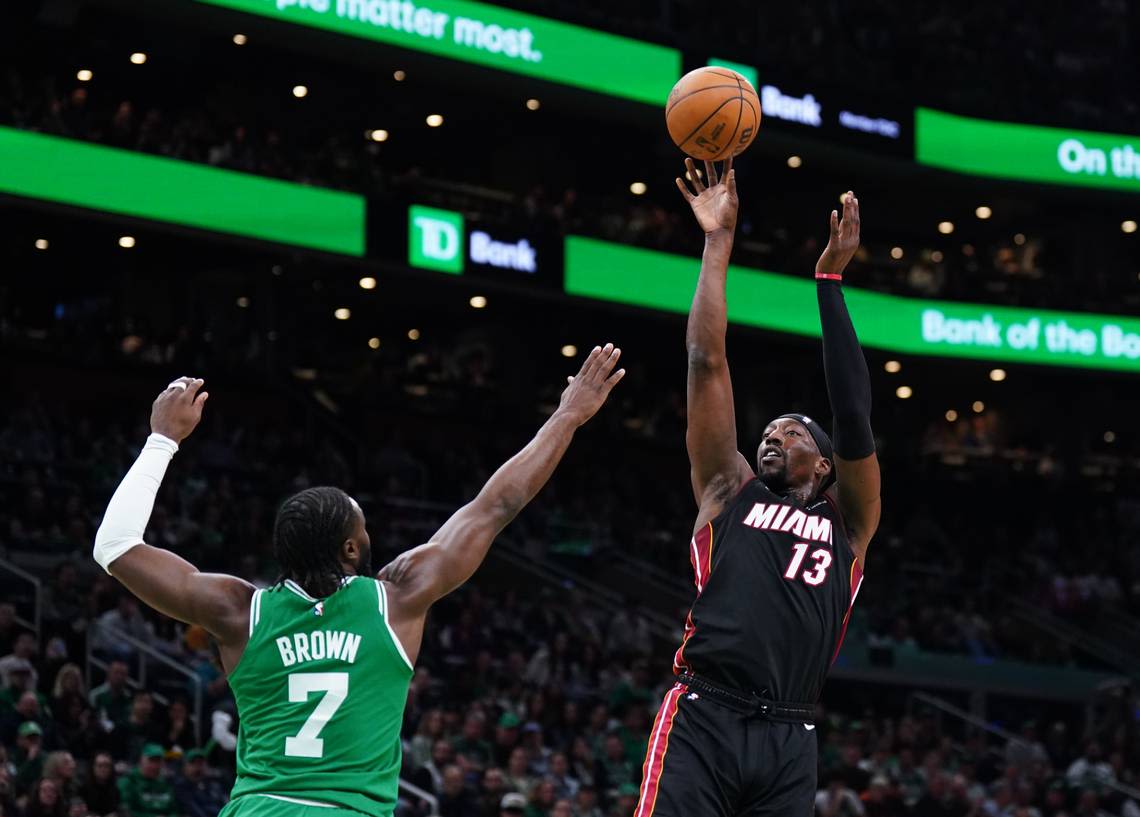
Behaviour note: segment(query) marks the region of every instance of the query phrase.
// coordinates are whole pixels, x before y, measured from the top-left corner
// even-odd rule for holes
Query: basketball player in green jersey
[[[201,572],[173,552],[144,544],[143,536],[165,468],[180,444],[198,425],[207,396],[201,379],[179,378],[155,400],[151,417],[152,434],[110,502],[95,541],[94,558],[142,601],[170,617],[203,627],[216,638],[240,716],[236,783],[224,817],[333,817],[337,814],[390,817],[396,802],[401,761],[400,732],[407,693],[429,606],[464,583],[483,561],[494,539],[546,483],[569,446],[575,431],[598,411],[625,371],[615,369],[621,351],[608,344],[593,350],[562,394],[559,407],[530,442],[492,476],[474,500],[455,513],[427,543],[404,553],[372,579],[369,538],[361,508],[339,488],[312,488],[287,500],[277,514],[272,540],[284,578],[273,587],[260,590],[241,578]]]

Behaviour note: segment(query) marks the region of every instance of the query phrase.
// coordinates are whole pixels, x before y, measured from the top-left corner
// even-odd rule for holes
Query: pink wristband
[[[842,274],[816,273],[814,277],[818,280],[827,280],[842,281]]]

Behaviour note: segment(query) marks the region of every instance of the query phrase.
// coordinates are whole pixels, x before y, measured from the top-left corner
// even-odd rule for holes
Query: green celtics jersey
[[[292,580],[255,593],[251,602],[249,642],[239,663],[229,677],[240,719],[237,752],[237,780],[231,796],[259,795],[332,804],[379,817],[389,817],[396,803],[401,757],[400,731],[412,668],[388,621],[387,597],[383,584],[369,577],[351,577],[334,595],[322,600],[314,599]]]

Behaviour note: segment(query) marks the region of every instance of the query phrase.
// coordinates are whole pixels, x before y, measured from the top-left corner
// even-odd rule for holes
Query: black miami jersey
[[[806,506],[770,491],[759,478],[749,481],[724,510],[694,535],[689,549],[698,594],[686,622],[684,639],[673,660],[676,674],[688,672],[731,688],[760,694],[778,701],[813,703],[818,699],[830,667],[838,653],[862,578],[862,568],[855,557],[833,499],[825,493]]]

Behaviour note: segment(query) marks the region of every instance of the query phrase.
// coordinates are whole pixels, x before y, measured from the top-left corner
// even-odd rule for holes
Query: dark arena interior
[[[4,5],[0,47],[0,817],[201,817],[333,812],[380,817],[928,817],[1140,817],[1140,145],[1140,4],[836,0],[700,3],[690,0],[152,0],[28,0]],[[754,553],[786,544],[754,520],[727,530],[737,484],[713,507],[700,497],[708,410],[749,476],[772,444],[750,489],[801,508],[765,478],[768,460],[793,461],[791,438],[773,441],[772,418],[795,411],[836,436],[835,540],[764,574]],[[754,141],[731,166],[692,165],[665,130],[665,99],[682,74],[711,65],[751,81],[764,114]],[[341,521],[325,550],[337,591],[311,599],[276,556],[274,522],[285,499],[313,486],[338,486],[360,505],[372,545],[368,575],[352,583],[361,538]],[[824,299],[839,277],[867,369],[873,448],[854,450]],[[110,537],[133,475],[164,429],[155,395],[174,412],[197,412],[132,538]],[[318,701],[235,663],[304,661],[303,645],[368,698],[338,725],[333,693]],[[773,672],[820,652],[822,692],[753,686],[707,655],[733,646]],[[855,461],[881,468],[881,514],[860,541],[847,511]],[[691,737],[702,706],[763,737],[794,731],[796,747]],[[702,231],[674,180],[703,197],[738,189],[729,224]],[[282,628],[288,601],[350,634],[339,648]],[[849,268],[823,277],[832,209],[855,229]],[[361,753],[350,785],[336,743],[372,737],[394,759],[383,772]],[[620,346],[621,384],[589,371],[592,348]],[[276,738],[247,702],[261,693],[287,728]],[[367,581],[375,621],[342,612]],[[709,409],[702,378],[729,377],[734,387]],[[793,763],[804,768],[797,799],[776,800]],[[800,723],[780,723],[780,700],[808,708]],[[368,670],[386,629],[386,675]],[[222,593],[171,555],[229,582]],[[492,521],[447,522],[485,505]]]

